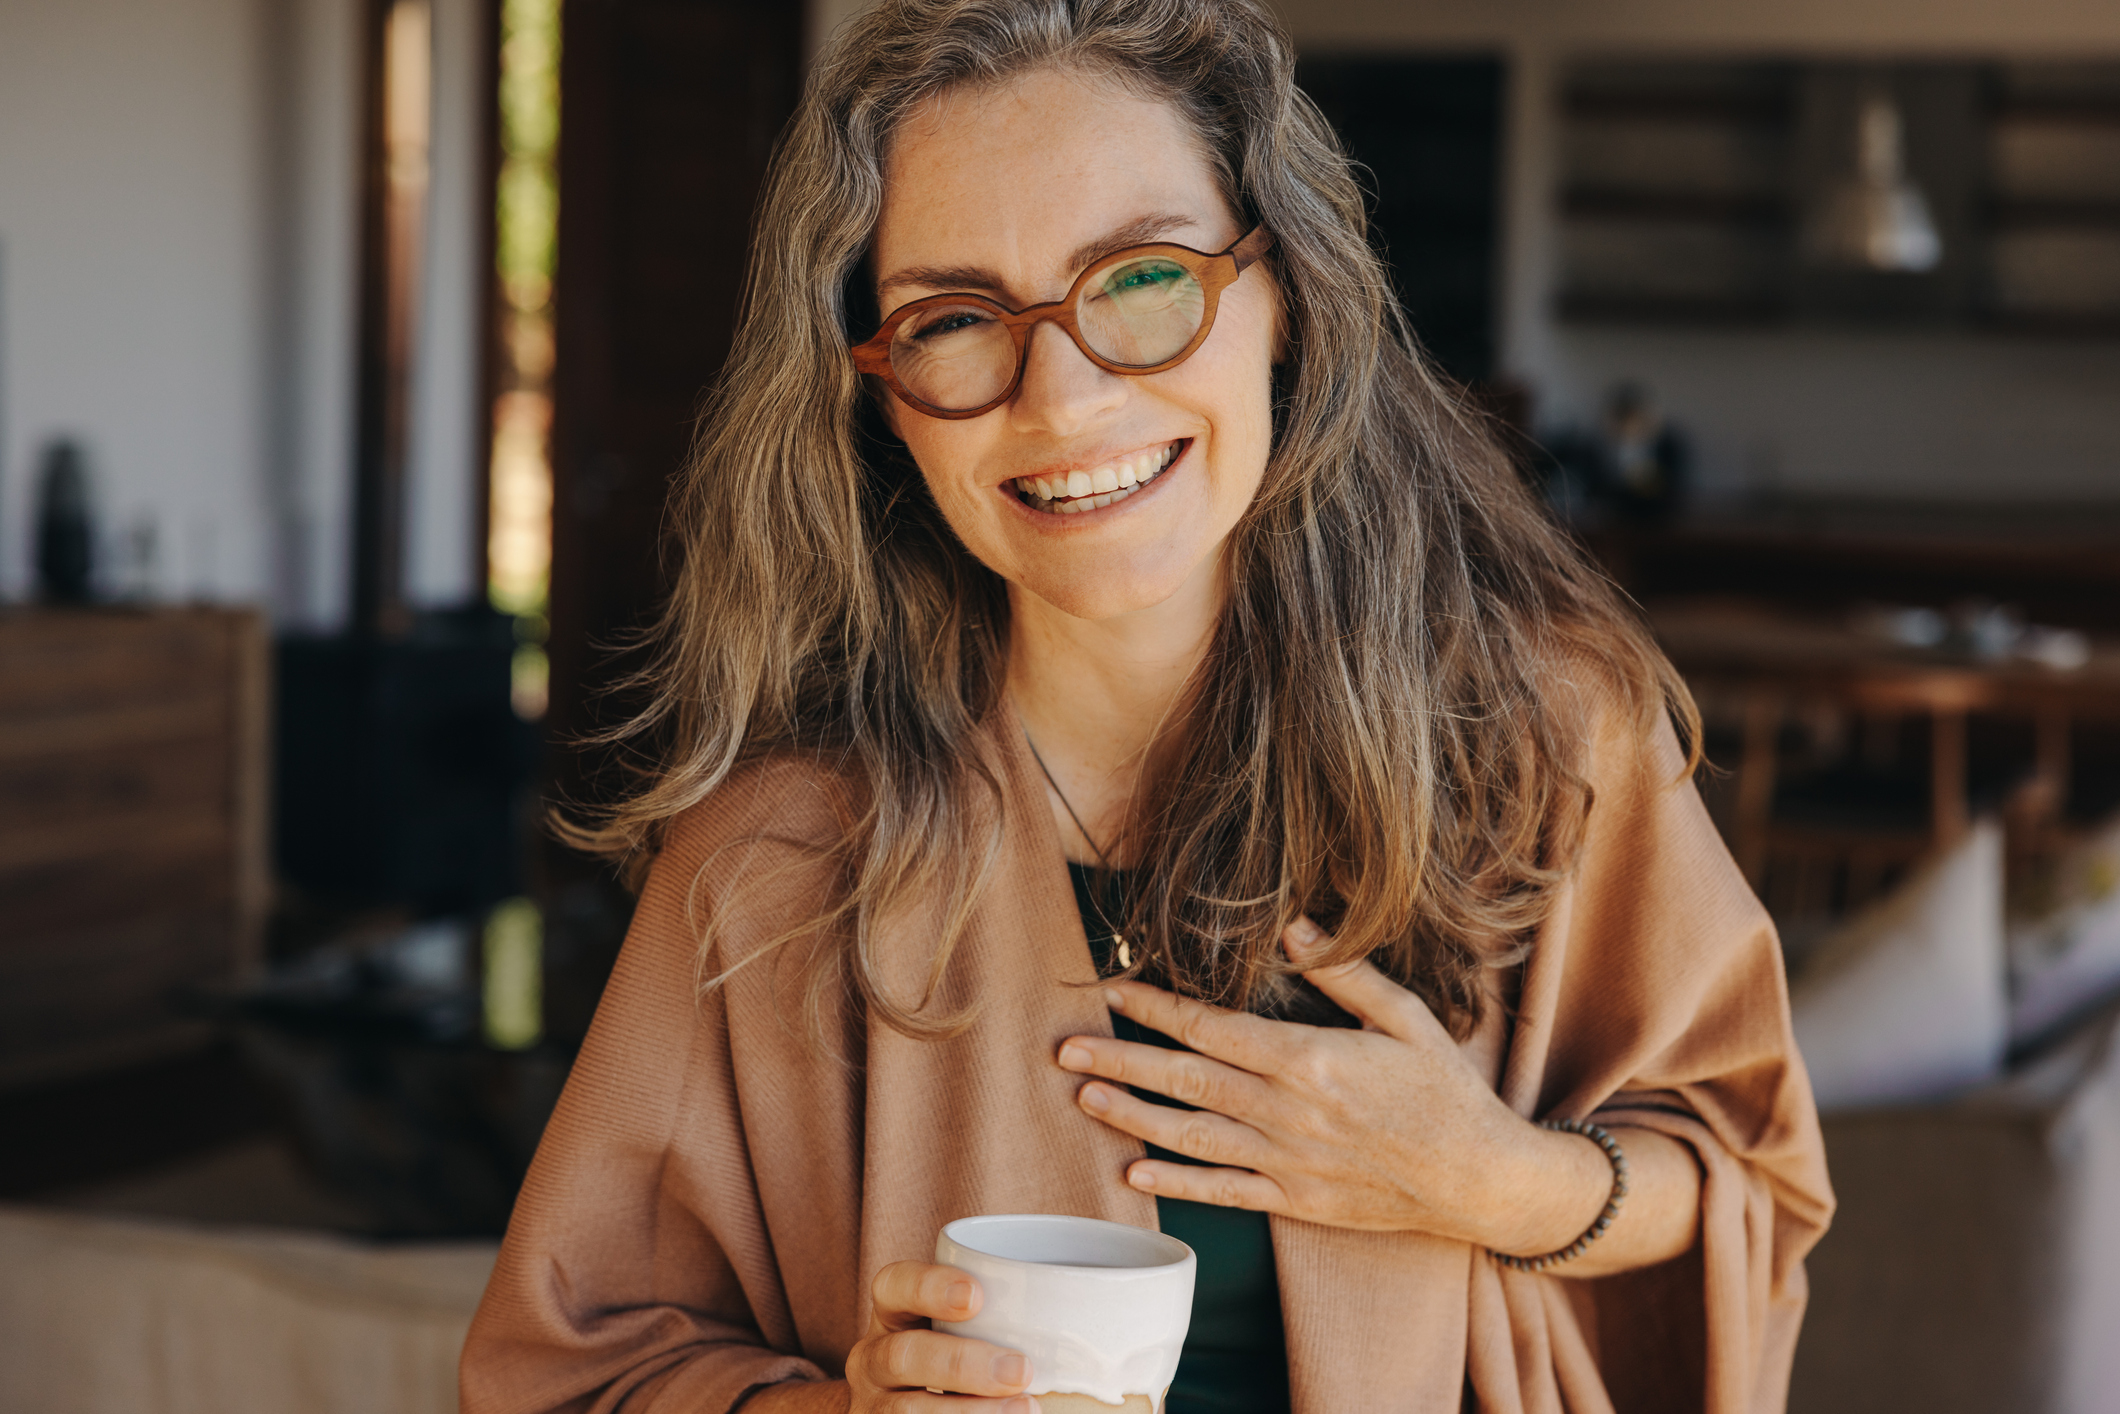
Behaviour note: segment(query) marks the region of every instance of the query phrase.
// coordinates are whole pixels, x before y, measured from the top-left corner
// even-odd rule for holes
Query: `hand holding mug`
[[[880,1269],[872,1284],[873,1313],[868,1334],[849,1351],[845,1369],[851,1395],[850,1414],[1035,1414],[1036,1402],[1021,1393],[1031,1376],[1025,1355],[984,1341],[929,1329],[930,1321],[965,1321],[975,1316],[984,1302],[978,1280],[961,1269],[932,1263],[900,1261]]]
[[[1021,1352],[1030,1361],[1030,1393],[1042,1414],[1158,1414],[1177,1370],[1190,1320],[1198,1260],[1189,1246],[1155,1230],[1073,1215],[1016,1214],[966,1217],[947,1224],[937,1236],[935,1256],[940,1270],[972,1277],[980,1293],[980,1311],[968,1318],[936,1319],[936,1330],[980,1340],[989,1349]]]

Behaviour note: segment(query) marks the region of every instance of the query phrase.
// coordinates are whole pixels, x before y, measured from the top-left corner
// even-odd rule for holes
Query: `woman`
[[[655,675],[658,774],[591,842],[651,863],[633,933],[525,1189],[463,1361],[466,1410],[1030,1410],[1022,1357],[926,1328],[977,1307],[976,1283],[923,1261],[942,1222],[975,1212],[1064,1211],[1177,1230],[1201,1251],[1201,1289],[1171,1410],[1772,1409],[1781,1403],[1804,1293],[1800,1262],[1831,1210],[1807,1085],[1791,1045],[1776,945],[1687,783],[1697,721],[1669,666],[1529,505],[1493,444],[1419,360],[1364,237],[1361,199],[1324,123],[1292,87],[1289,44],[1262,8],[1229,0],[882,0],[822,58],[764,198],[746,317],[684,493],[688,553]]]

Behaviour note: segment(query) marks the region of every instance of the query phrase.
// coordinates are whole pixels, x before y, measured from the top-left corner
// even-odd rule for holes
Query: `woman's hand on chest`
[[[1095,1077],[1077,1093],[1085,1113],[1145,1141],[1204,1162],[1199,1167],[1144,1159],[1128,1167],[1128,1183],[1154,1195],[1260,1210],[1339,1228],[1431,1232],[1507,1252],[1546,1251],[1572,1240],[1596,1215],[1610,1187],[1610,1169],[1593,1145],[1534,1126],[1513,1112],[1420,999],[1365,962],[1304,974],[1328,997],[1363,1023],[1361,1030],[1313,1028],[1215,1008],[1137,982],[1108,985],[1111,1009],[1190,1048],[1178,1051],[1102,1037],[1071,1037],[1059,1051],[1062,1068]],[[1150,1090],[1199,1108],[1188,1111],[1148,1102],[1122,1087]],[[1305,920],[1290,929],[1291,953],[1316,937]]]

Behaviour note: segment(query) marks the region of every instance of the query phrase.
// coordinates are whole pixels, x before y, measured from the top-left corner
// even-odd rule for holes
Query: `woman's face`
[[[974,419],[935,419],[886,394],[886,416],[911,451],[950,526],[974,555],[1017,588],[1077,617],[1101,621],[1162,604],[1184,589],[1218,590],[1222,546],[1259,487],[1270,449],[1270,373],[1277,331],[1277,293],[1264,267],[1256,264],[1223,291],[1211,335],[1187,361],[1162,373],[1135,378],[1103,372],[1052,322],[1035,326],[1021,386],[1010,401]],[[1218,252],[1244,235],[1195,136],[1177,110],[1073,73],[1040,70],[994,88],[946,93],[907,119],[891,151],[874,255],[881,311],[936,293],[972,291],[1015,309],[1062,298],[1083,266],[1107,251],[1159,239]],[[1102,505],[1042,503],[1030,483],[1040,477],[1055,491],[1077,471],[1102,486],[1101,470],[1135,487]]]

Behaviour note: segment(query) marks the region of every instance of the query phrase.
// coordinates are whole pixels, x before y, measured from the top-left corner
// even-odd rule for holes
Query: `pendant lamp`
[[[1872,92],[1860,104],[1855,131],[1856,169],[1830,184],[1806,229],[1807,254],[1818,264],[1888,272],[1919,273],[1934,269],[1942,258],[1942,242],[1925,196],[1905,172],[1903,119],[1898,107],[1887,94]]]

